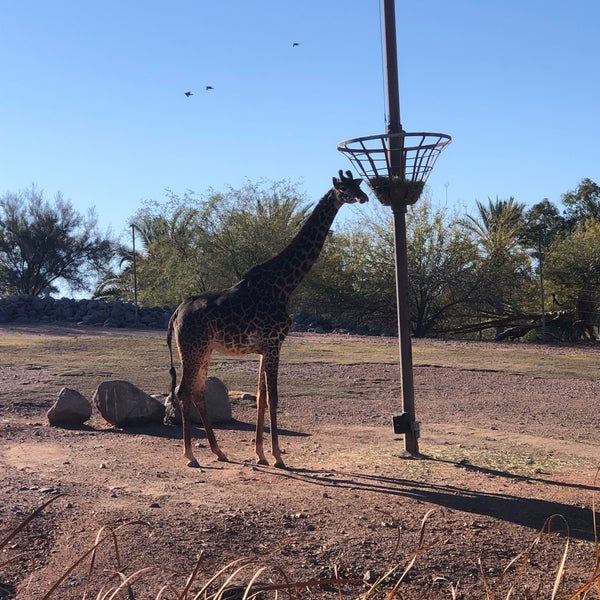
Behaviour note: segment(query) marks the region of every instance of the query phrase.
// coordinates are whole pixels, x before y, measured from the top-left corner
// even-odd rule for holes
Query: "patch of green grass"
[[[572,456],[567,460],[550,452],[539,450],[524,453],[518,449],[510,450],[504,450],[476,447],[464,448],[453,444],[451,445],[428,446],[428,454],[432,459],[454,463],[458,466],[467,469],[479,469],[486,471],[509,474],[527,478],[536,478],[546,474],[588,467],[590,462]]]
[[[486,344],[463,342],[446,344],[415,340],[412,349],[414,366],[433,366],[471,370],[490,370],[552,378],[571,377],[586,379],[597,378],[600,374],[600,354],[588,348],[564,352],[559,348],[521,344]],[[169,359],[164,332],[139,337],[123,335],[107,336],[96,335],[84,336],[66,336],[52,335],[36,337],[0,337],[1,363],[11,365],[33,364],[38,357],[43,365],[54,363],[59,371],[72,368],[74,359],[78,363],[119,363],[130,366],[145,363],[168,368]],[[398,364],[398,344],[395,338],[365,338],[346,336],[305,337],[298,334],[291,334],[282,347],[282,362],[290,364],[327,364],[340,365],[363,364]],[[236,357],[215,354],[212,360],[224,363],[257,360],[255,355]]]
[[[413,347],[413,365],[418,366],[434,366],[478,371],[485,370],[529,375],[542,377],[596,379],[600,374],[600,354],[590,350],[578,352],[574,350],[568,353],[562,352],[560,348],[522,344],[518,345],[498,344],[470,344],[466,342],[455,345],[421,345],[417,342]]]
[[[282,361],[292,364],[300,364],[315,363],[344,365],[369,363],[374,364],[388,364],[397,362],[398,358],[397,346],[379,345],[366,342],[362,344],[346,344],[342,342],[318,342],[307,344],[299,344],[290,339],[282,348]]]

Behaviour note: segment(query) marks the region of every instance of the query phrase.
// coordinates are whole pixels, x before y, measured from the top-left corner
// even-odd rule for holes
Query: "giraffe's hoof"
[[[222,453],[221,453],[217,455],[217,460],[221,462],[230,462],[226,455]]]
[[[287,468],[283,460],[280,459],[275,462],[274,465],[276,468],[285,469]]]
[[[267,462],[266,458],[262,458],[257,461],[258,466],[259,465],[269,466],[267,465],[269,465],[268,460]]]
[[[200,466],[197,460],[195,458],[190,460],[189,459],[187,466],[190,467],[195,468],[199,468]]]

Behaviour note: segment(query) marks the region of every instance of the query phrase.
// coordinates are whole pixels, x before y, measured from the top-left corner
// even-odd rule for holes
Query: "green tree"
[[[147,202],[144,208],[136,214],[133,225],[136,236],[141,243],[140,251],[137,256],[137,276],[139,291],[138,297],[141,304],[148,305],[176,305],[187,296],[204,292],[211,287],[210,266],[205,259],[203,250],[206,245],[206,236],[201,225],[200,210],[200,201],[190,192],[186,192],[182,198],[168,191],[166,203]],[[124,275],[131,281],[132,261],[129,261]]]
[[[592,180],[585,178],[579,184],[575,190],[569,191],[562,195],[562,202],[565,206],[565,216],[568,223],[572,229],[579,224],[584,224],[589,218],[600,222],[600,187]]]
[[[335,323],[361,327],[381,329],[391,332],[396,330],[393,236],[389,214],[385,213],[383,208],[374,205],[369,208],[362,207],[356,211],[360,216],[331,235],[319,261],[309,276],[312,284],[311,291],[318,290],[313,299],[316,313],[326,309],[325,316]]]
[[[121,246],[118,251],[118,270],[107,271],[95,290],[94,297],[100,299],[117,299],[131,302],[134,298],[134,286],[136,277],[139,291],[138,302],[148,306],[165,304],[176,305],[184,296],[204,291],[202,263],[197,260],[198,249],[202,244],[198,241],[201,234],[198,218],[197,200],[190,191],[181,198],[168,190],[165,202],[146,201],[134,217],[131,225],[136,241],[136,252],[134,256],[132,246]],[[134,257],[137,271],[134,276]]]
[[[15,193],[8,193],[0,199],[0,294],[25,294],[46,296],[57,292],[59,283],[65,284],[73,291],[85,290],[93,278],[107,268],[114,254],[114,242],[106,236],[101,235],[98,230],[96,218],[92,210],[86,218],[73,209],[71,203],[58,194],[53,203],[44,200],[43,192],[34,187]]]
[[[466,233],[471,235],[478,249],[477,269],[479,285],[472,299],[473,308],[480,318],[498,317],[519,314],[532,297],[531,293],[533,284],[530,258],[522,244],[522,238],[524,227],[524,204],[516,202],[512,197],[507,200],[488,200],[487,204],[477,201],[477,214],[464,217],[460,222]],[[500,335],[504,327],[500,325],[496,328],[496,334]]]
[[[202,207],[200,218],[202,228],[210,242],[204,249],[206,259],[210,261],[216,272],[224,273],[229,283],[234,283],[250,268],[274,256],[287,245],[310,212],[311,207],[295,185],[285,180],[271,182],[261,181],[257,183],[248,181],[241,187],[237,189],[230,187],[223,193],[210,190],[207,198]]]
[[[335,253],[336,263],[331,265],[326,272],[328,286],[327,295],[332,301],[330,315],[333,321],[346,321],[356,325],[363,325],[394,333],[397,328],[394,235],[391,210],[376,204],[361,211],[361,217],[343,231],[334,234],[326,256]],[[410,316],[413,335],[421,337],[446,328],[457,309],[469,295],[475,251],[474,245],[463,235],[455,220],[450,218],[443,208],[434,208],[427,198],[408,209],[407,222]],[[320,308],[328,304],[324,297],[319,303]],[[324,269],[328,266],[328,257],[321,263]]]
[[[416,337],[425,336],[436,329],[441,330],[449,326],[459,309],[468,301],[478,284],[475,274],[475,260],[477,255],[475,246],[459,227],[456,219],[450,219],[443,208],[434,208],[430,200],[426,199],[411,207],[407,215],[407,237],[410,290],[413,331]]]
[[[547,199],[544,199],[529,208],[524,214],[524,223],[521,232],[521,243],[532,251],[536,257],[541,248],[542,252],[559,236],[564,234],[568,229],[567,219],[561,214],[559,208]]]
[[[287,181],[269,182],[248,182],[239,189],[229,188],[224,192],[217,192],[211,189],[200,199],[192,191],[180,196],[169,191],[165,202],[147,201],[134,217],[133,222],[137,236],[142,240],[137,259],[139,302],[148,305],[176,305],[187,296],[234,285],[248,268],[273,256],[287,244],[308,212],[309,207],[293,185]],[[104,284],[107,288],[127,290],[131,285],[131,261],[125,260],[120,275],[110,274]]]
[[[557,239],[549,248],[546,260],[546,273],[554,299],[560,298],[559,303],[561,309],[572,313],[572,328],[567,334],[574,342],[586,336],[595,340],[594,328],[597,318],[597,307],[600,300],[600,221],[590,219],[579,225],[568,235]]]

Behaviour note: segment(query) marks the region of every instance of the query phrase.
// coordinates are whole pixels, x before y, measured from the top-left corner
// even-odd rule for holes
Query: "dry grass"
[[[240,558],[224,566],[212,575],[202,577],[203,555],[199,556],[192,572],[185,575],[158,565],[151,565],[128,573],[121,559],[120,536],[124,529],[149,527],[144,521],[129,522],[115,528],[101,527],[90,547],[70,565],[64,565],[62,572],[51,585],[41,600],[64,599],[64,582],[77,568],[86,571],[86,584],[81,599],[112,600],[118,598],[138,599],[144,597],[136,594],[136,584],[150,573],[163,570],[165,583],[150,597],[156,600],[171,598],[178,600],[236,600],[276,598],[281,596],[293,599],[319,596],[372,600],[402,598],[405,579],[418,559],[441,540],[435,540],[435,533],[427,531],[428,519],[436,511],[432,509],[422,519],[417,547],[410,555],[398,560],[373,582],[339,576],[336,568],[334,577],[294,581],[279,567],[270,565],[267,556],[252,559]],[[548,537],[559,535],[564,538],[564,548],[558,564],[547,572],[548,581],[553,581],[551,600],[583,600],[600,599],[600,545],[597,535],[595,541],[595,562],[590,567],[588,581],[572,590],[564,584],[570,547],[569,526],[562,515],[551,515],[526,549],[501,568],[501,575],[493,583],[486,575],[485,558],[478,559],[482,580],[481,598],[488,600],[509,600],[513,598],[528,600],[543,600],[540,594],[541,584],[534,588],[528,578],[528,567],[535,559],[536,552]],[[57,495],[41,505],[0,541],[0,551],[60,496]],[[113,564],[111,569],[104,568],[101,575],[104,583],[98,591],[92,591],[90,583],[95,573],[99,553],[107,555]],[[448,598],[457,599],[460,595],[460,582],[451,582],[442,577],[432,577],[432,585],[447,586]],[[24,557],[20,554],[0,563],[0,569]],[[3,587],[0,579],[0,597],[11,598],[11,591]],[[392,556],[396,556],[400,547],[400,531],[398,540]],[[427,599],[431,590],[422,590],[420,598]],[[594,532],[598,531],[593,508]],[[27,582],[23,586],[26,592]]]

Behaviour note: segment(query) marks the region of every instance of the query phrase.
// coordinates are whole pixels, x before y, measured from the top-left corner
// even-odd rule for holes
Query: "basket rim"
[[[447,134],[435,132],[403,132],[389,133],[385,133],[359,137],[348,139],[337,144],[338,149],[343,149],[350,144],[357,143],[361,143],[373,140],[378,140],[398,138],[408,138],[421,137],[424,142],[428,138],[438,138],[438,142],[433,145],[445,146],[452,141],[452,137]],[[425,145],[432,145],[430,143]]]

